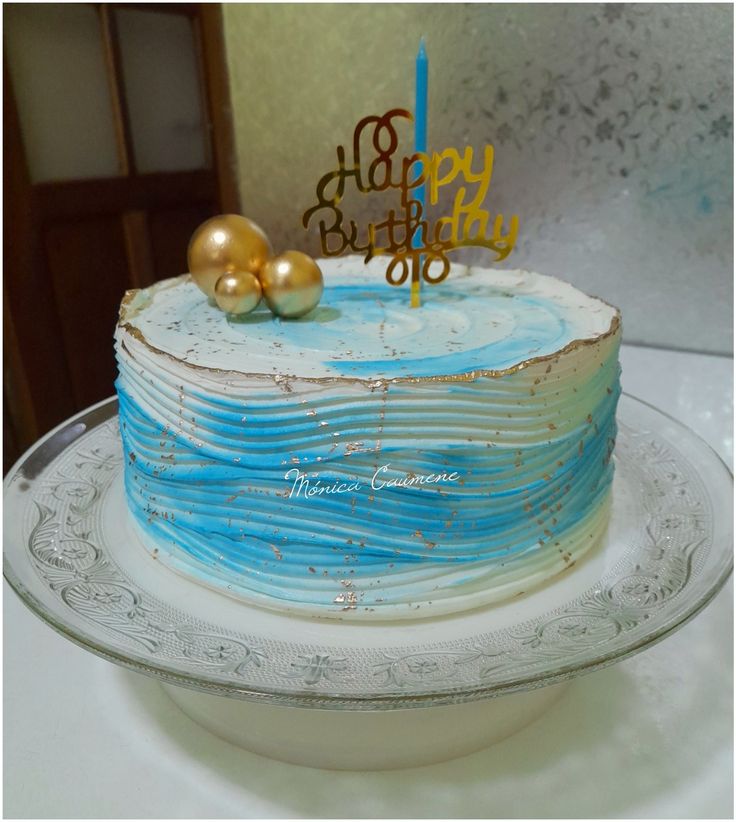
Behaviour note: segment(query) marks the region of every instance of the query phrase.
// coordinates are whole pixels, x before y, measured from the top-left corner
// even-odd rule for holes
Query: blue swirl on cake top
[[[456,266],[442,284],[423,287],[421,309],[410,309],[408,288],[388,285],[383,276],[386,261],[378,258],[366,267],[357,257],[332,261],[321,305],[299,320],[276,319],[264,306],[241,318],[226,317],[206,300],[193,282],[179,283],[175,289],[156,290],[151,306],[129,320],[151,344],[190,364],[233,371],[311,377],[353,377],[364,379],[420,378],[441,375],[458,375],[480,370],[501,371],[534,357],[552,355],[574,340],[599,336],[608,331],[616,310],[549,277],[518,271],[484,271],[468,275],[466,268]]]

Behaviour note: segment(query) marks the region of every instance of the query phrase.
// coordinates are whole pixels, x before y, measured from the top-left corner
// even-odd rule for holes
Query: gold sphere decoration
[[[291,250],[269,259],[261,269],[258,275],[262,286],[264,299],[273,313],[284,318],[294,318],[302,316],[314,308],[319,302],[323,292],[323,279],[321,270],[312,258],[302,252]]]
[[[246,314],[256,308],[262,298],[262,287],[257,277],[249,271],[239,271],[235,270],[221,275],[216,282],[214,292],[214,298],[217,305],[224,312],[237,315]]]
[[[219,278],[225,273],[240,271],[257,275],[263,264],[274,254],[269,240],[261,228],[248,218],[233,214],[227,214],[214,217],[206,221],[196,229],[190,240],[187,255],[189,271],[199,288],[210,298],[215,297],[215,286]]]

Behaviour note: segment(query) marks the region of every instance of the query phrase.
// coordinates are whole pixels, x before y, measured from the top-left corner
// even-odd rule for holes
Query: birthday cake
[[[129,508],[144,545],[154,556],[194,579],[258,605],[307,615],[390,619],[456,612],[521,594],[570,568],[601,539],[608,521],[619,388],[620,317],[616,309],[552,277],[516,270],[485,270],[453,265],[448,279],[432,288],[420,310],[409,308],[405,291],[384,281],[385,261],[349,257],[320,261],[325,287],[321,304],[299,320],[279,319],[263,307],[239,318],[219,311],[186,274],[125,295],[116,332],[120,425],[126,458],[125,487]]]

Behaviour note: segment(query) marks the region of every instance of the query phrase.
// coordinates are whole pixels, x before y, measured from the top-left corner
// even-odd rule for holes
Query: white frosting
[[[616,309],[551,277],[523,271],[484,270],[454,266],[448,278],[438,286],[423,285],[421,309],[410,309],[408,288],[390,286],[382,276],[387,262],[378,257],[366,266],[356,257],[320,261],[327,289],[321,305],[299,321],[274,318],[263,304],[256,312],[241,318],[227,317],[208,301],[191,280],[181,277],[140,292],[123,313],[123,320],[138,328],[150,345],[190,365],[230,371],[313,378],[348,377],[371,380],[467,373],[482,370],[503,370],[534,357],[554,354],[575,340],[593,339],[609,331]]]
[[[422,308],[410,309],[407,289],[388,285],[377,262],[365,270],[353,259],[320,262],[327,283],[321,305],[303,320],[280,321],[265,310],[240,322],[212,307],[187,276],[127,296],[117,334],[121,428],[126,452],[126,489],[131,509],[156,556],[197,579],[262,605],[313,615],[385,619],[455,611],[512,596],[568,568],[597,541],[606,524],[618,393],[618,316],[616,310],[552,278],[526,272],[455,269],[441,286],[424,286]],[[315,485],[344,484],[346,491],[308,497],[290,494],[295,467]],[[387,464],[378,481],[409,476],[456,475],[429,485],[371,487],[371,478]]]

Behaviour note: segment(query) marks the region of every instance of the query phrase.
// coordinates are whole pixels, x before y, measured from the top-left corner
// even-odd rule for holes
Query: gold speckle
[[[338,594],[333,600],[335,604],[341,604],[345,603],[343,610],[349,610],[357,608],[357,596],[355,591],[348,591]]]

